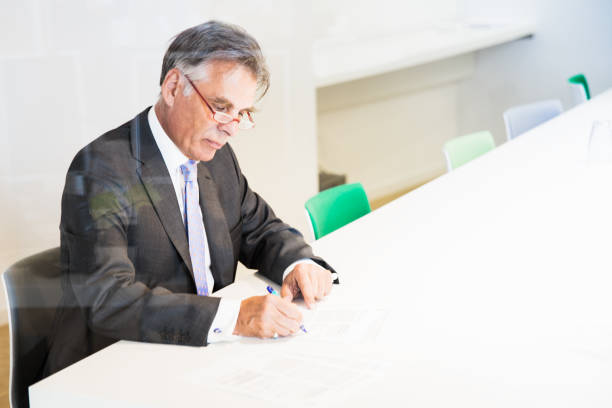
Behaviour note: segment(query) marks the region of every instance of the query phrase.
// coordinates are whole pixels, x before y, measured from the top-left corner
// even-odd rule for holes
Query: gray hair
[[[256,79],[260,98],[264,96],[270,86],[270,75],[264,57],[257,41],[241,27],[216,21],[208,21],[208,22],[186,29],[175,37],[164,55],[160,80],[161,86],[167,74],[172,68],[177,68],[195,80],[199,79],[195,70],[212,61],[234,61],[249,69]],[[186,87],[185,92],[190,91],[191,87]]]

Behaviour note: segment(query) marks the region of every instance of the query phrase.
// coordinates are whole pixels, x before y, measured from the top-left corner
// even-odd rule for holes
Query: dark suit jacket
[[[120,339],[199,346],[207,344],[207,335],[219,304],[219,298],[197,296],[186,234],[175,192],[165,164],[148,125],[147,109],[129,122],[101,136],[79,152],[69,168],[62,199],[62,213],[60,226],[64,293],[61,308],[56,317],[54,333],[44,375],[53,373]],[[280,283],[284,269],[299,258],[310,258],[328,268],[324,261],[313,256],[311,249],[303,240],[301,234],[278,219],[265,201],[250,189],[230,146],[226,145],[208,162],[198,163],[198,176],[201,207],[211,255],[211,270],[217,290],[233,282],[238,261]]]

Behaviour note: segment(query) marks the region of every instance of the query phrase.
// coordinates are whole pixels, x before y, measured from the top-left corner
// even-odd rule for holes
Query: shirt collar
[[[161,125],[155,112],[155,106],[152,106],[148,113],[148,121],[155,141],[162,155],[164,161],[168,169],[174,171],[189,160],[178,148],[166,133]]]

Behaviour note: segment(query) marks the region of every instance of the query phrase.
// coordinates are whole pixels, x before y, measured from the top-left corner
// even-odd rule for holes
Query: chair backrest
[[[560,100],[547,100],[529,104],[513,107],[505,111],[503,115],[506,129],[507,139],[510,140],[547,121],[559,115],[563,110]]]
[[[445,143],[443,150],[446,160],[447,170],[450,171],[495,148],[495,143],[493,137],[489,131],[480,131],[455,138]]]
[[[42,378],[42,373],[49,350],[49,339],[53,326],[55,315],[62,295],[61,278],[60,248],[57,247],[26,258],[13,265],[4,272],[3,277],[6,292],[9,311],[9,324],[11,353],[10,358],[10,376],[9,397],[12,408],[29,408],[28,387]]]
[[[568,78],[568,83],[570,87],[571,95],[573,106],[575,106],[587,101],[591,98],[590,92],[589,88],[588,83],[584,74],[578,74]]]
[[[371,211],[370,205],[366,194],[361,183],[353,183],[339,186],[323,191],[306,201],[305,207],[309,215],[313,230],[315,239],[318,239],[330,233],[364,215]]]

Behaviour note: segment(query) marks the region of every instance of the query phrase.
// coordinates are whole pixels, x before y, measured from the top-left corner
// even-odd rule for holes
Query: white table
[[[343,282],[310,318],[309,334],[278,340],[251,340],[199,348],[120,342],[30,387],[31,407],[148,407],[205,405],[229,407],[247,403],[255,407],[305,406],[514,407],[612,407],[612,169],[608,166],[588,166],[585,160],[586,144],[593,119],[612,119],[612,90],[584,104],[314,243],[315,250],[337,268]],[[226,296],[244,296],[263,292],[265,284],[252,276],[224,290]],[[335,326],[338,336],[325,335],[325,319],[332,315],[351,324]],[[301,376],[308,380],[302,388],[295,384]],[[350,312],[363,309],[356,322]]]
[[[316,87],[323,87],[428,63],[502,44],[532,35],[536,27],[533,23],[495,24],[468,24],[456,22],[408,31],[385,35],[346,39],[332,38],[318,40],[314,47],[313,55]]]

